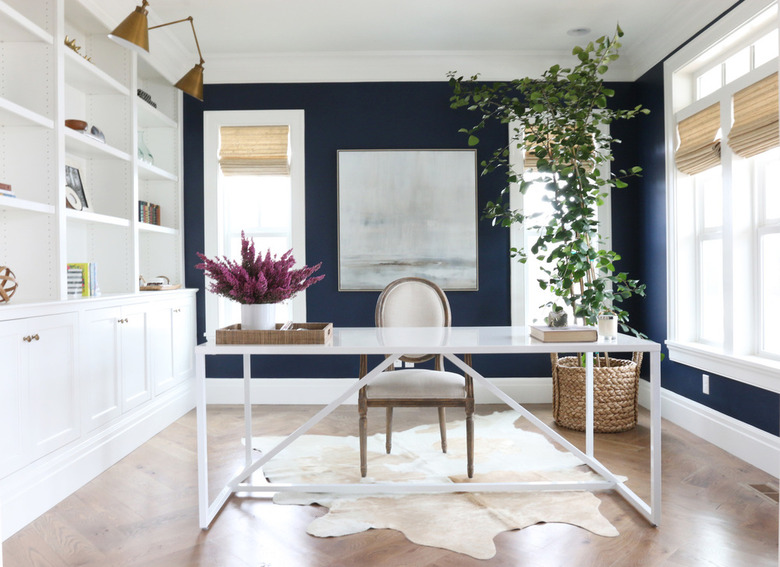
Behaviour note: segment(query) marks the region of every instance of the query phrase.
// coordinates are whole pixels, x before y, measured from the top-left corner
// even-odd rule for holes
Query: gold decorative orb
[[[0,266],[0,304],[4,303],[9,301],[16,291],[18,284],[15,278],[15,274],[6,266]]]

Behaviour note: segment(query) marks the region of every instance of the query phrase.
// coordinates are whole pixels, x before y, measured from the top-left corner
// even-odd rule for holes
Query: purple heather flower
[[[243,304],[277,303],[288,299],[324,278],[324,275],[311,277],[321,266],[321,262],[314,266],[294,269],[295,260],[290,249],[278,259],[268,250],[265,257],[256,254],[254,240],[246,238],[242,230],[241,263],[237,262],[226,257],[210,259],[200,252],[196,254],[203,261],[195,266],[211,278],[209,291]]]

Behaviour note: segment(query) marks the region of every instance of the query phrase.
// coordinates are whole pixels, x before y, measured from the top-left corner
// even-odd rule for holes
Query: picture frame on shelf
[[[70,165],[66,165],[66,207],[80,211],[89,209],[87,198],[85,193],[79,169]]]

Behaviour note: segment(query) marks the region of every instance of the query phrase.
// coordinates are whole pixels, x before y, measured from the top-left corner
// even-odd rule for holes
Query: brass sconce
[[[177,88],[203,102],[203,66],[204,62],[191,16],[186,18],[150,27],[148,26],[147,13],[148,0],[143,0],[141,6],[137,6],[108,36],[112,40],[121,45],[139,52],[145,51],[149,53],[148,31],[186,21],[190,22],[200,61],[175,84]]]

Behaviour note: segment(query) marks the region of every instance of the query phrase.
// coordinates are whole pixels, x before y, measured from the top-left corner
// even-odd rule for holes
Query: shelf
[[[115,94],[129,96],[128,88],[87,60],[70,49],[65,48],[65,80],[67,84],[86,94]]]
[[[52,129],[54,125],[53,120],[45,117],[13,102],[7,99],[0,97],[0,125],[7,126],[41,126],[47,128]]]
[[[179,231],[176,229],[164,226],[149,224],[150,223],[139,222],[138,227],[139,231],[152,233],[165,234],[175,236],[179,234]]]
[[[66,152],[83,157],[109,158],[110,157],[126,161],[130,160],[129,154],[72,129],[66,128],[65,132]]]
[[[78,211],[70,209],[66,209],[66,215],[69,220],[72,220],[85,223],[92,223],[123,227],[130,227],[129,219],[99,214],[88,211]]]
[[[138,174],[141,179],[150,180],[158,180],[177,181],[178,177],[174,174],[156,166],[139,160],[138,165]]]
[[[17,198],[2,196],[0,196],[0,210],[18,210],[48,214],[54,214],[55,210],[53,206],[33,201]]]
[[[53,46],[53,36],[8,5],[4,2],[0,1],[0,36],[3,42],[42,42]]]
[[[167,128],[176,129],[179,125],[172,119],[156,108],[150,105],[138,97],[136,97],[136,103],[138,110],[138,126],[145,128]]]

